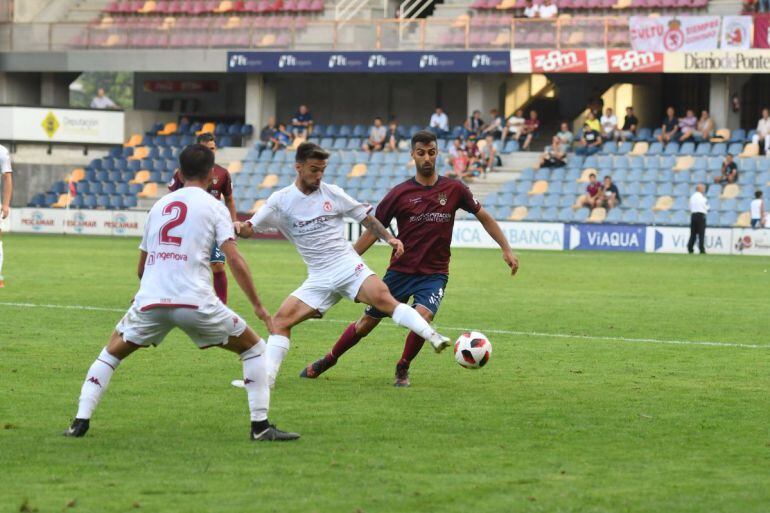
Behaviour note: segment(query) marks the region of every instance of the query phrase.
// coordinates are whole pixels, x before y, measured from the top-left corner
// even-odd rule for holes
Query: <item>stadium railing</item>
[[[91,23],[0,23],[0,51],[54,51],[84,49],[166,48],[293,49],[300,43],[302,47],[317,50],[397,50],[559,48],[628,48],[628,18],[624,16],[567,17],[550,20],[525,19],[481,15],[450,20],[439,19],[401,20],[395,19],[334,21],[283,16],[239,18],[239,23],[222,23],[218,21],[192,31],[187,27],[162,22],[156,25],[146,21],[142,25]]]

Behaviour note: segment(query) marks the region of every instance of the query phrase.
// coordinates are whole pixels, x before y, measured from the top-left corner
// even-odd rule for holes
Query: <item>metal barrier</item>
[[[98,23],[0,23],[0,51],[25,51],[34,52],[100,49],[163,49],[208,48],[270,50],[290,49],[319,50],[453,50],[476,49],[495,50],[545,48],[629,48],[628,17],[562,17],[551,20],[513,18],[508,16],[461,16],[453,20],[431,19],[408,20],[388,19],[334,21],[302,18],[264,17],[222,18],[216,27],[213,21],[207,28],[191,29],[173,18],[129,18],[130,23],[119,23],[106,17]]]

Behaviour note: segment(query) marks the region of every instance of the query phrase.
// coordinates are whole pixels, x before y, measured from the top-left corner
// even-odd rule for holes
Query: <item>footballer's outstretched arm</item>
[[[359,255],[363,255],[377,240],[377,237],[369,230],[365,230],[353,245],[354,249]]]
[[[497,243],[500,247],[503,253],[503,258],[511,270],[511,274],[514,275],[517,273],[519,265],[517,256],[513,252],[506,238],[497,222],[484,208],[480,208],[478,212],[475,214],[485,230]]]
[[[247,263],[238,250],[237,245],[234,240],[228,240],[219,247],[225,255],[230,269],[238,284],[246,296],[253,308],[254,312],[260,320],[262,320],[270,333],[272,333],[272,320],[270,315],[261,302],[254,285],[252,275]]]
[[[404,251],[403,243],[389,232],[380,221],[370,214],[361,222],[361,225],[365,227],[374,236],[387,243],[394,248],[395,252],[394,257],[398,258],[403,255]]]

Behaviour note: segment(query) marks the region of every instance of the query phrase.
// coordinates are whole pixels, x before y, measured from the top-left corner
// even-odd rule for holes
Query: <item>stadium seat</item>
[[[751,157],[755,157],[759,156],[760,151],[759,144],[749,143],[745,145],[742,152],[738,156],[742,158]]]
[[[733,225],[735,227],[743,228],[747,228],[751,226],[751,219],[750,212],[741,212]]]
[[[694,166],[695,160],[692,155],[681,156],[677,157],[676,162],[672,169],[675,171],[684,171],[688,170]]]
[[[511,212],[507,219],[507,220],[512,221],[519,221],[523,220],[527,217],[528,213],[528,208],[525,206],[516,206]]]
[[[655,204],[652,208],[653,211],[665,211],[671,209],[674,202],[673,197],[666,195],[658,198]]]
[[[279,181],[279,177],[275,174],[268,174],[259,185],[259,188],[262,189],[275,187]]]
[[[587,168],[582,171],[580,178],[576,181],[579,183],[588,183],[589,181],[589,177],[592,173],[598,176],[598,171],[594,168]]]
[[[729,129],[725,128],[720,128],[722,129],[717,129],[714,135],[711,139],[711,142],[743,142],[739,140],[733,141],[731,137],[731,133]]]
[[[549,185],[546,180],[537,180],[532,187],[528,192],[529,195],[542,195],[548,191]]]
[[[243,164],[241,161],[237,160],[232,162],[228,165],[227,169],[230,174],[237,174],[241,172],[243,168]]]
[[[158,184],[154,182],[150,182],[145,184],[141,192],[136,196],[143,198],[153,198],[157,197],[158,193]]]
[[[157,132],[157,135],[170,135],[176,133],[178,127],[177,123],[173,122],[170,122],[165,124],[163,128]]]
[[[347,175],[348,178],[361,177],[367,174],[367,164],[359,163],[354,165],[350,172]]]
[[[591,210],[590,214],[586,221],[592,223],[599,223],[604,222],[607,214],[606,208],[598,207]]]
[[[736,184],[728,184],[724,186],[724,187],[720,196],[720,199],[730,199],[738,197],[740,193],[740,187]]]

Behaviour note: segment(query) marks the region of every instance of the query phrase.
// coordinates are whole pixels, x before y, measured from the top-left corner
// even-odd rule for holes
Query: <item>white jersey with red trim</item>
[[[0,145],[0,174],[7,173],[12,173],[11,161],[9,151],[4,146]]]
[[[295,245],[308,268],[309,273],[321,272],[350,255],[358,256],[344,233],[344,218],[349,217],[358,222],[363,221],[371,210],[371,206],[358,202],[336,185],[321,182],[320,188],[309,194],[304,194],[293,184],[272,194],[264,205],[249,221],[256,231],[272,228],[276,228]]]
[[[148,254],[139,290],[135,298],[136,305],[141,309],[150,309],[154,307],[197,307],[217,301],[211,284],[210,271],[211,248],[215,243],[220,246],[226,241],[234,239],[234,228],[228,211],[222,203],[199,187],[184,187],[165,196],[154,205],[149,213],[142,242],[139,247]]]

